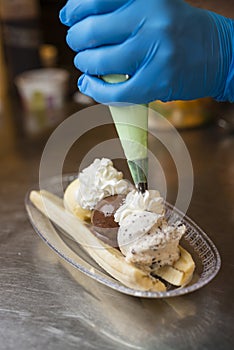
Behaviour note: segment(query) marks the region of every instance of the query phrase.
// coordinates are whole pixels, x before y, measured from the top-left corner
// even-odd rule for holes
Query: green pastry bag
[[[148,164],[148,109],[146,105],[129,105],[125,106],[109,106],[115,126],[123,148],[134,183],[137,189],[143,193],[147,190]],[[127,80],[129,76],[117,74],[112,74],[110,75],[102,76],[103,80],[109,83],[120,83]]]

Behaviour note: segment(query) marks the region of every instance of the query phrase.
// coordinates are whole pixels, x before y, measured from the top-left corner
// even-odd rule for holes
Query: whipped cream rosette
[[[116,211],[115,216],[115,221],[121,224],[124,219],[129,215],[133,214],[137,214],[143,211],[153,212],[153,213],[157,214],[159,218],[163,216],[165,211],[164,206],[164,199],[160,195],[159,191],[155,190],[148,190],[143,194],[135,190],[128,193],[122,206]]]
[[[106,197],[115,195],[116,194],[127,194],[132,186],[127,180],[123,179],[123,173],[115,169],[111,160],[106,158],[96,159],[95,158],[94,162],[80,173],[78,178],[80,182],[80,185],[76,193],[76,197],[78,202],[82,208],[92,210],[96,205],[99,201]]]
[[[118,134],[123,148],[134,183],[138,189],[143,192],[147,189],[148,165],[148,110],[146,105],[129,104],[125,106],[109,106],[116,128]],[[111,75],[102,76],[103,80],[109,83],[120,83],[125,81],[128,79],[128,75],[115,74]]]
[[[123,179],[123,173],[115,169],[111,160],[106,158],[95,159],[93,163],[79,173],[78,178],[71,183],[66,190],[64,196],[64,204],[65,208],[83,220],[90,220],[92,212],[98,202],[107,197],[117,195],[125,195],[134,187],[127,180]]]

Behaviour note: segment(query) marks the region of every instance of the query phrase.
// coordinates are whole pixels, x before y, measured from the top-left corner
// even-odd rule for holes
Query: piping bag
[[[144,193],[148,187],[147,177],[148,179],[148,110],[147,105],[128,104],[123,106],[109,106],[110,111],[119,137],[124,151],[133,181],[138,191]],[[124,82],[128,79],[128,75],[116,74],[111,74],[100,77],[105,81],[112,84]]]

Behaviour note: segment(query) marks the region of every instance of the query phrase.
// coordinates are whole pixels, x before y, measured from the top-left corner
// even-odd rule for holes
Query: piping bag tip
[[[137,190],[143,194],[148,190],[148,183],[147,182],[145,183],[138,183],[136,187],[137,187]]]
[[[147,174],[148,170],[148,158],[143,158],[145,159],[128,160],[127,162],[133,179],[133,181],[136,187],[139,192],[144,193],[148,188]]]

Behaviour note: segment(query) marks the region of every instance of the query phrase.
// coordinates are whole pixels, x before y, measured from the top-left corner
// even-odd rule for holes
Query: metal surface
[[[222,258],[222,267],[216,278],[206,286],[196,292],[176,298],[153,300],[130,297],[114,291],[87,277],[56,256],[35,233],[28,220],[24,207],[24,196],[28,189],[37,182],[40,157],[42,148],[29,144],[24,149],[17,146],[16,150],[1,160],[0,175],[0,267],[0,349],[45,349],[49,350],[78,349],[123,349],[196,350],[219,350],[232,349],[234,345],[233,334],[233,297],[234,293],[233,280],[233,246],[234,160],[233,156],[234,140],[233,135],[220,133],[219,127],[211,127],[201,130],[185,131],[181,134],[190,152],[195,172],[195,188],[188,215],[204,229],[217,246]],[[168,201],[172,202],[176,195],[176,169],[166,153],[155,140],[150,140],[150,149],[157,149],[161,164],[167,176],[168,194]],[[75,147],[64,166],[66,172],[76,171],[78,162],[82,159],[82,153],[103,138],[98,130],[80,141],[78,153]],[[106,127],[102,135],[110,137],[115,133],[113,127]]]

